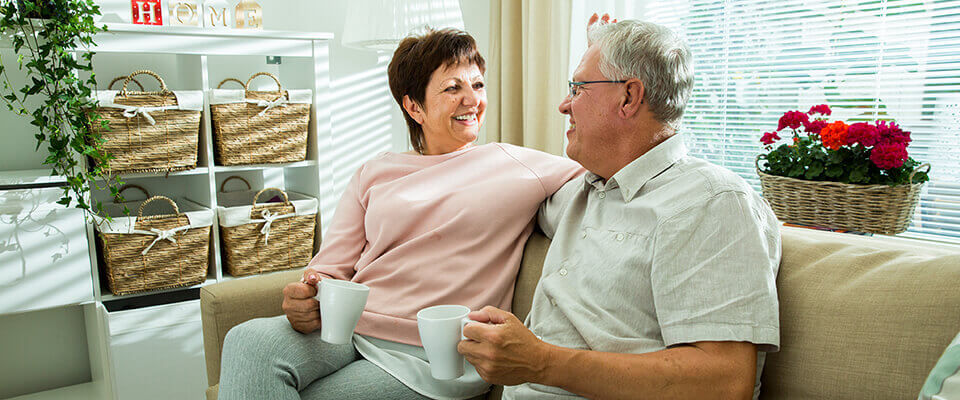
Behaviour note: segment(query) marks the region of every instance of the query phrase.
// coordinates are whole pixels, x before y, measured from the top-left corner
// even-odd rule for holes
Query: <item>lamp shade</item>
[[[463,30],[463,23],[459,0],[350,0],[347,10],[342,42],[344,46],[361,49],[384,51],[393,51],[402,39],[412,33],[422,32],[425,27],[438,28],[454,27]]]

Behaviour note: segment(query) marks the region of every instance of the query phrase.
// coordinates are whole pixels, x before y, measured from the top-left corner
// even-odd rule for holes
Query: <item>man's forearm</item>
[[[550,345],[549,350],[549,364],[537,383],[558,387],[591,399],[634,399],[638,398],[681,399],[705,398],[718,399],[748,399],[752,397],[756,366],[756,350],[752,344],[733,342],[706,342],[643,354],[625,354],[569,349]]]

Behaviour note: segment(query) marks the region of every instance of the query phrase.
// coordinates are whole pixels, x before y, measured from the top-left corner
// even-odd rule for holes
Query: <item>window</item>
[[[914,220],[906,235],[960,242],[960,0],[919,1],[765,0],[658,0],[645,2],[635,11],[624,5],[607,8],[622,18],[639,18],[665,25],[685,37],[695,57],[696,84],[683,120],[682,131],[690,136],[691,153],[737,172],[760,191],[753,160],[760,151],[759,135],[776,127],[778,117],[788,110],[808,110],[811,105],[828,103],[834,111],[831,119],[892,118],[913,135],[908,151],[915,160],[932,163],[931,180],[925,185]],[[583,49],[572,48],[572,57],[579,57]],[[575,9],[573,18],[585,20]]]

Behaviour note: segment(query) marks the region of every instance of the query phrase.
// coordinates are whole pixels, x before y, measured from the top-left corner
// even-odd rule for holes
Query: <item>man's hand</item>
[[[480,323],[469,323],[463,330],[463,334],[470,340],[463,340],[458,345],[458,350],[477,370],[480,376],[488,383],[504,385],[514,385],[526,382],[536,382],[541,381],[551,346],[540,340],[513,314],[491,306],[486,306],[481,310],[470,313],[468,317]]]
[[[294,330],[304,334],[310,333],[320,328],[321,324],[319,309],[319,304],[315,297],[317,293],[317,285],[322,278],[317,272],[310,268],[305,269],[303,279],[299,282],[294,282],[289,284],[283,289],[284,299],[282,304],[282,308],[287,318]]]

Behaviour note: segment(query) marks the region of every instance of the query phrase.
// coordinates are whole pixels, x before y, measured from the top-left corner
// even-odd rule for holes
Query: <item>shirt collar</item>
[[[603,178],[591,172],[587,172],[584,176],[585,185],[593,186],[598,190],[607,190],[619,187],[624,201],[630,201],[646,183],[687,155],[687,149],[680,134],[675,134],[636,159],[615,173],[608,182],[604,185]]]

